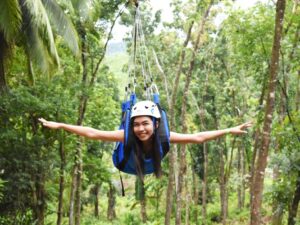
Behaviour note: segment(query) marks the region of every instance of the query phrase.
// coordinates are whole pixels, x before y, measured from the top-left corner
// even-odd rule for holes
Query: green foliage
[[[69,40],[69,46],[77,53],[75,29],[79,30],[80,40],[85,40],[88,47],[87,55],[87,72],[89,76],[94,72],[96,64],[104,52],[105,37],[118,8],[124,1],[63,1],[58,2],[63,6],[58,6],[55,1],[49,1],[47,5],[29,0],[26,6],[31,14],[32,23],[35,27],[18,37],[18,33],[21,25],[20,8],[17,1],[0,1],[0,8],[5,9],[0,16],[0,30],[9,44],[19,44],[11,49],[14,57],[7,65],[6,76],[10,90],[6,95],[1,93],[0,112],[0,224],[33,224],[35,217],[37,187],[44,184],[45,200],[40,202],[46,211],[45,224],[52,224],[56,222],[57,201],[59,192],[60,158],[58,151],[60,144],[64,144],[66,163],[64,170],[65,186],[63,203],[64,223],[68,222],[67,216],[71,183],[71,178],[77,138],[73,135],[42,128],[36,119],[40,117],[72,124],[76,123],[79,99],[82,94],[88,99],[84,125],[105,130],[116,130],[120,121],[120,102],[124,94],[123,89],[127,81],[126,71],[128,56],[124,54],[109,56],[100,67],[93,86],[82,85],[82,64],[63,43],[63,39]],[[234,9],[227,3],[223,8],[228,15],[219,28],[213,22],[220,12],[214,10],[204,28],[205,32],[201,39],[201,47],[196,53],[195,68],[193,72],[187,108],[187,122],[190,132],[223,128],[237,124],[249,119],[257,121],[255,129],[259,127],[264,115],[263,91],[266,87],[274,29],[274,5],[270,3],[260,4],[246,10]],[[274,117],[269,163],[266,177],[263,215],[271,216],[271,207],[275,202],[286,213],[290,204],[298,177],[300,161],[298,136],[300,128],[299,111],[296,104],[299,93],[298,87],[299,49],[295,47],[298,42],[295,38],[300,18],[297,14],[292,14],[293,2],[289,1],[287,6],[285,34],[282,44],[279,81],[286,89],[289,100],[286,105],[291,117],[286,116],[286,112],[281,112],[284,96],[279,89],[277,96],[277,113]],[[116,208],[117,218],[109,222],[106,217],[108,184],[113,184],[119,189],[119,177],[111,162],[111,154],[114,144],[85,141],[83,150],[82,215],[81,224],[141,224],[139,203],[134,200],[135,194],[146,199],[148,220],[146,224],[163,224],[164,220],[168,167],[168,157],[163,162],[164,175],[160,180],[148,175],[145,179],[145,196],[140,185],[135,192],[134,177],[125,176],[127,196],[123,198],[116,196]],[[159,88],[162,105],[167,109],[167,93],[172,94],[176,73],[184,39],[191,21],[195,21],[191,39],[187,47],[175,105],[175,130],[181,131],[182,97],[187,73],[192,55],[200,19],[207,6],[207,1],[186,1],[172,1],[174,18],[174,22],[166,24],[156,33],[161,17],[161,11],[152,13],[147,5],[141,4],[142,20],[149,52],[149,62],[155,81]],[[247,179],[253,155],[254,134],[251,130],[247,136],[237,138],[234,147],[231,135],[218,142],[211,142],[206,145],[208,153],[208,201],[207,224],[220,224],[219,174],[220,150],[224,150],[225,168],[229,173],[229,160],[231,156],[233,160],[228,183],[229,199],[229,221],[236,224],[247,224],[249,216],[248,204],[249,196],[246,196],[246,208],[237,209],[237,188]],[[191,181],[191,169],[203,180],[203,145],[189,146],[188,167],[187,181]],[[32,67],[36,84],[32,86],[27,58],[36,59],[43,69],[58,60],[60,54],[60,69],[47,78],[43,78],[36,66]],[[238,165],[237,150],[245,151],[245,164],[246,174],[242,178],[236,169]],[[93,215],[95,199],[93,189],[99,186],[99,219]],[[132,27],[132,6],[129,11],[123,14],[122,23]],[[201,195],[196,205],[190,203],[190,212],[201,211]],[[270,172],[278,168],[279,174],[277,183],[272,181]],[[164,74],[159,69],[152,55],[152,49],[156,51],[157,57]],[[51,36],[52,28],[56,28],[57,32],[64,38],[57,36],[55,41]],[[31,43],[29,51],[23,48],[26,44]],[[53,23],[44,22],[48,15]],[[51,54],[55,59],[48,59]]]
[[[129,212],[129,214],[128,212],[125,216],[124,223],[127,224],[133,225],[137,225],[141,224],[141,222],[140,218],[136,217],[137,216],[133,214]]]
[[[0,15],[0,30],[3,32],[5,40],[10,41],[14,39],[20,27],[21,23],[21,13],[20,6],[17,0],[6,1],[6,0],[0,2],[0,8],[4,10],[1,11],[3,11]]]
[[[7,216],[0,216],[0,225],[15,224],[30,225],[35,223],[35,221],[33,220],[31,211],[27,211],[25,212],[21,212],[16,214],[14,218],[12,218],[6,215]]]
[[[5,184],[5,181],[1,179],[0,180],[0,203],[3,197],[3,193],[1,192],[3,192],[3,188]]]

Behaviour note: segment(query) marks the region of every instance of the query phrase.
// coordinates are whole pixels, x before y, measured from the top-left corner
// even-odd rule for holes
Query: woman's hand
[[[234,134],[236,135],[241,134],[245,134],[248,132],[244,129],[246,129],[252,126],[254,124],[251,122],[248,122],[244,123],[235,127],[229,128],[227,129],[228,133]]]
[[[47,127],[51,129],[57,129],[61,128],[61,123],[56,122],[48,121],[42,118],[37,119],[43,124],[43,126]]]

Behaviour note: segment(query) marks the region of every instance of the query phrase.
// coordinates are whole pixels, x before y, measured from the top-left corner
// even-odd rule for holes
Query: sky
[[[172,20],[172,11],[170,8],[170,2],[173,0],[143,0],[150,3],[154,10],[154,11],[161,10],[162,10],[162,21],[167,22],[171,22]],[[124,34],[129,31],[130,31],[131,28],[130,28],[120,25],[117,23],[114,28],[113,33],[113,38],[110,42],[121,42],[124,37]],[[233,7],[237,8],[246,9],[254,5],[255,3],[260,2],[265,2],[268,0],[236,0]],[[216,23],[219,24],[222,20],[226,18],[226,16],[224,15],[220,15],[217,19]]]

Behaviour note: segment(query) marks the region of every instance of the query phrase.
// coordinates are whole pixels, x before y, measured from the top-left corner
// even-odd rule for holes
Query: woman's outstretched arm
[[[234,127],[221,130],[209,131],[201,132],[193,134],[184,134],[172,132],[170,132],[170,142],[173,143],[179,143],[183,144],[192,143],[202,143],[207,141],[216,139],[226,134],[231,134],[238,135],[247,133],[246,129],[252,126],[252,122],[248,122]]]
[[[91,139],[96,140],[108,141],[115,142],[123,142],[124,138],[124,130],[109,131],[105,131],[99,130],[93,128],[81,126],[73,125],[62,123],[50,121],[48,121],[42,118],[38,119],[43,125],[43,126],[47,127],[51,129],[62,129],[75,134]]]

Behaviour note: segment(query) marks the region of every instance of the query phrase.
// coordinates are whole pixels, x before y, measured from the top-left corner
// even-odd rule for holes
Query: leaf
[[[61,7],[57,4],[55,0],[42,0],[42,1],[49,16],[49,18],[51,22],[57,33],[63,37],[63,39],[69,47],[73,52],[75,56],[79,56],[78,36],[75,28],[73,24],[69,18],[64,12]]]
[[[1,11],[0,16],[0,31],[2,31],[6,40],[8,42],[14,39],[19,31],[22,22],[20,6],[19,5],[18,0],[1,0],[0,3],[0,7]]]
[[[27,9],[32,17],[32,26],[36,26],[39,32],[38,33],[38,37],[39,37],[44,40],[47,44],[47,49],[57,65],[59,65],[59,59],[54,40],[54,37],[49,18],[46,11],[44,6],[41,1],[42,0],[27,0],[25,5]]]

